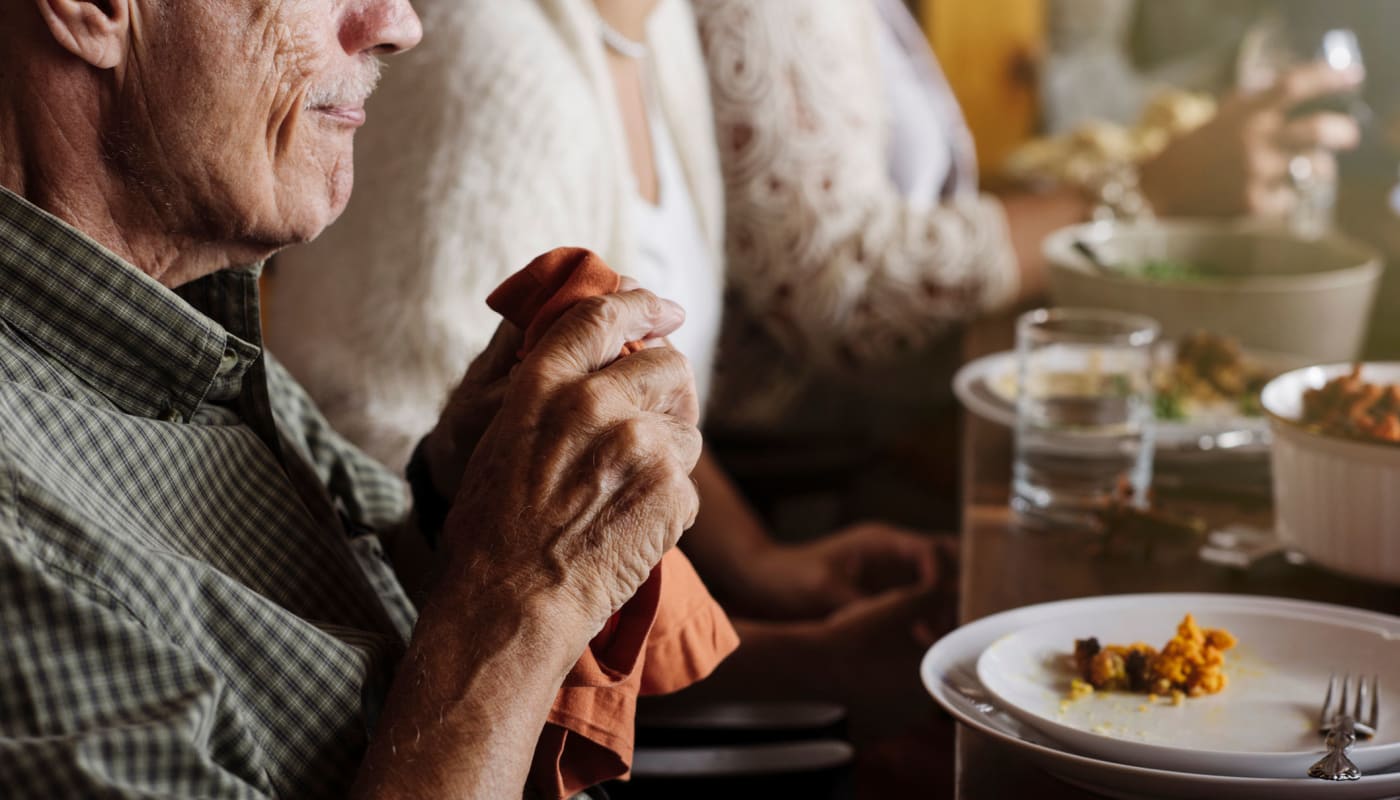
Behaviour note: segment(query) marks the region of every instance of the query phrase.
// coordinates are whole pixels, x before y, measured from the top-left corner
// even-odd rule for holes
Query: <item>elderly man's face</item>
[[[407,0],[127,0],[131,5],[131,50],[116,72],[109,157],[168,207],[172,226],[194,237],[273,248],[314,237],[344,209],[353,182],[352,143],[354,132],[364,120],[364,105],[378,74],[377,56],[414,46],[422,30]]]

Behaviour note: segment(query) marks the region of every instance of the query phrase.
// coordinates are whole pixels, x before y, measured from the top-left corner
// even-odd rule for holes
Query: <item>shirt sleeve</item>
[[[142,625],[105,591],[71,575],[60,574],[29,556],[11,529],[0,529],[0,730],[0,793],[10,800],[201,798],[214,800],[274,797],[261,763],[261,754],[221,678],[194,654]]]
[[[873,26],[880,23],[870,2],[814,3],[799,0],[701,0],[695,4],[710,73],[726,187],[730,288],[741,308],[787,349],[812,364],[837,370],[882,364],[943,335],[970,316],[1010,302],[1019,285],[1003,208],[992,197],[975,195],[928,206],[906,201],[890,176],[888,166],[889,126]]]

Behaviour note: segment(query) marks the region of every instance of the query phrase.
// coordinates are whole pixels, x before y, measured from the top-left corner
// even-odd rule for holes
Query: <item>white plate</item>
[[[1005,708],[1046,734],[1080,752],[1120,762],[1171,770],[1251,777],[1289,777],[1303,775],[1321,754],[1316,715],[1330,674],[1378,673],[1383,696],[1386,687],[1400,687],[1400,619],[1354,610],[1275,598],[1165,595],[1092,598],[1071,605],[993,643],[978,660],[977,677]],[[1189,699],[1176,707],[1165,697],[1152,704],[1145,695],[1122,692],[1098,692],[1080,700],[1065,703],[1074,669],[1070,661],[1074,639],[1096,636],[1103,644],[1143,641],[1158,647],[1173,635],[1182,616],[1189,611],[1202,627],[1226,627],[1240,643],[1226,654],[1227,689],[1216,695]],[[1383,716],[1376,737],[1353,747],[1352,758],[1364,772],[1380,771],[1400,761],[1400,723],[1393,714]]]
[[[1266,450],[1270,437],[1268,422],[1264,417],[1250,417],[1227,411],[1200,414],[1184,420],[1159,421],[1156,426],[1156,443],[1159,450],[1192,452],[1204,450],[1229,449],[1233,451]],[[1015,401],[1017,360],[1014,350],[986,356],[964,365],[954,377],[954,391],[965,408],[983,418],[1008,427],[1016,425]],[[1250,353],[1251,358],[1282,371],[1300,365],[1297,358]]]
[[[1342,800],[1367,800],[1400,796],[1400,772],[1374,773],[1355,782],[1325,783],[1309,778],[1262,778],[1234,777],[1163,770],[1113,762],[1075,753],[994,706],[975,674],[976,662],[984,650],[999,639],[1035,623],[1043,615],[1056,613],[1065,607],[1088,601],[1072,600],[1012,610],[970,623],[945,636],[927,652],[921,665],[921,677],[930,694],[961,723],[1008,746],[1042,768],[1071,783],[1118,798],[1161,798],[1165,800],[1195,800],[1200,797],[1221,800],[1303,800],[1322,796]],[[1184,604],[1216,595],[1166,595]],[[1151,598],[1164,595],[1141,595],[1128,597]],[[1399,625],[1400,620],[1384,617]]]

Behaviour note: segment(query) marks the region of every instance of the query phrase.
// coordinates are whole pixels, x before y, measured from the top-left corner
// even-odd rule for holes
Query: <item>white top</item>
[[[709,247],[668,125],[655,103],[649,103],[648,112],[658,187],[658,203],[654,205],[635,192],[634,201],[638,235],[637,258],[633,263],[630,276],[658,295],[680,303],[687,313],[684,325],[669,337],[671,344],[691,360],[702,414],[707,404],[715,353],[720,328],[723,289],[720,271],[715,264],[715,255]]]
[[[882,24],[874,26],[881,73],[890,112],[890,138],[889,159],[890,177],[913,207],[929,209],[956,191],[975,188],[975,164],[971,150],[970,136],[960,110],[935,60],[929,57],[929,47],[919,27],[902,0],[876,0]]]
[[[952,167],[952,156],[946,141],[945,131],[934,107],[929,101],[926,87],[889,25],[878,25],[876,29],[881,71],[891,114],[889,167],[891,179],[912,205],[923,209],[933,205],[941,195]]]

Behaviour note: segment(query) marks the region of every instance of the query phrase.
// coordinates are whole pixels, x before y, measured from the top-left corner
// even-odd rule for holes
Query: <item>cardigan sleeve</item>
[[[881,24],[870,0],[817,3],[800,0],[698,0],[695,4],[710,74],[719,145],[726,183],[728,279],[732,300],[791,353],[807,363],[835,371],[879,365],[941,337],[962,320],[1010,302],[1018,287],[1018,273],[1002,207],[989,196],[971,196],[924,207],[902,198],[887,169],[889,125],[873,25]]]

